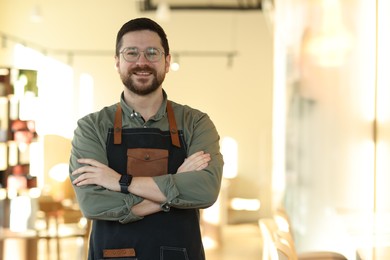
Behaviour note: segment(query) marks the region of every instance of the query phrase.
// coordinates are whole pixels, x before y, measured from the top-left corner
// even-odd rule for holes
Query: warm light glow
[[[38,107],[38,99],[34,94],[30,92],[31,93],[25,93],[25,95],[24,96],[20,98],[19,111],[19,118],[22,120],[26,121],[31,120],[35,120],[38,113],[37,109]]]
[[[258,211],[260,208],[260,201],[257,199],[250,199],[238,198],[234,198],[231,200],[230,207],[234,210],[239,210],[254,211]]]
[[[38,134],[42,136],[46,134],[56,134],[67,137],[73,136],[74,124],[73,115],[74,113],[72,104],[73,100],[73,70],[70,66],[50,57],[48,57],[33,49],[24,46],[20,44],[16,44],[14,50],[14,66],[18,68],[24,68],[38,71],[37,85],[39,89],[39,94],[37,100],[35,100],[36,120],[36,130]],[[17,102],[15,106],[11,106],[11,118],[18,118]],[[50,108],[62,108],[60,109],[48,109]],[[61,97],[59,98],[52,98],[54,97]]]
[[[283,44],[284,33],[276,24],[276,36],[279,40],[275,42],[274,48],[276,49],[274,53],[275,57],[274,62],[274,66],[273,111],[272,141],[272,191],[277,192],[283,192],[285,187],[285,147],[286,137],[285,126],[286,112],[285,114],[286,106],[285,77],[286,73],[285,68],[286,57],[285,56],[285,50]],[[280,202],[274,202],[277,204]]]
[[[29,197],[35,199],[40,197],[42,192],[41,193],[41,189],[39,188],[30,188],[28,191],[28,193]]]
[[[9,98],[10,107],[9,110],[9,117],[11,120],[15,120],[19,118],[19,99],[15,96],[14,95],[10,95]]]
[[[236,140],[230,137],[226,137],[222,139],[221,149],[221,153],[223,154],[224,161],[225,163],[223,169],[223,176],[226,178],[231,179],[236,177],[238,173],[238,145]]]
[[[93,108],[93,98],[92,98],[94,94],[94,82],[92,76],[88,74],[84,73],[80,75],[80,79],[79,98],[79,117],[81,117],[88,114],[92,112]]]
[[[390,102],[388,101],[390,96],[390,74],[388,71],[390,64],[390,48],[387,46],[390,46],[390,35],[389,31],[390,17],[388,14],[388,10],[390,10],[390,1],[386,0],[381,0],[383,1],[379,1],[378,16],[378,53],[381,55],[378,55],[377,88],[378,95],[377,98],[377,116],[378,122],[390,124]]]
[[[43,181],[43,150],[42,143],[40,142],[32,142],[29,147],[30,151],[29,153],[30,155],[30,175],[33,176],[37,177],[38,181],[41,180]],[[43,183],[38,182],[38,187],[43,187]]]
[[[18,150],[18,146],[17,142],[13,141],[8,141],[8,154],[9,152],[8,159],[8,163],[10,166],[14,166],[18,164],[18,156],[19,152]]]
[[[0,200],[3,200],[7,198],[7,189],[3,188],[0,188]]]
[[[14,232],[22,232],[27,230],[28,226],[28,220],[31,214],[31,201],[29,197],[27,196],[19,196],[14,198],[13,198],[10,203],[10,230]]]
[[[174,71],[178,71],[180,68],[180,64],[177,62],[172,62],[170,66],[171,70]]]
[[[203,236],[202,239],[203,245],[205,250],[208,250],[216,248],[218,245],[217,241],[216,241],[212,238],[208,236]]]
[[[15,79],[14,86],[14,95],[19,99],[23,97],[25,92],[25,88],[28,82],[28,80],[26,76],[25,75],[21,75],[16,81]]]
[[[7,144],[5,143],[0,143],[0,170],[2,170],[2,171],[6,170],[8,166],[7,161],[8,161],[7,158]]]
[[[363,92],[361,92],[358,102],[359,106],[359,113],[366,122],[373,122],[375,118],[375,106],[377,105],[382,106],[379,103],[375,104],[375,99],[377,98],[381,99],[381,97],[375,97],[375,75],[377,74],[376,57],[375,53],[376,47],[376,41],[375,39],[376,35],[375,31],[376,25],[376,5],[371,3],[371,1],[361,1],[362,14],[357,18],[359,18],[356,22],[356,28],[360,28],[358,33],[355,35],[360,36],[356,39],[358,44],[364,48],[358,54],[359,71],[365,71],[359,75],[360,80],[359,87]],[[387,70],[386,66],[383,70]],[[364,51],[366,50],[372,50],[370,51]]]
[[[339,0],[323,0],[321,5],[322,14],[321,27],[314,29],[313,35],[309,38],[306,51],[316,58],[314,58],[322,67],[330,67],[339,66],[344,63],[345,58],[352,46],[352,39],[350,34],[346,29],[343,23],[342,18],[340,2]]]
[[[8,119],[7,121],[8,115],[8,99],[5,97],[0,97],[0,131],[5,131],[8,127]],[[2,132],[1,134],[3,134]],[[3,138],[2,136],[1,138]]]
[[[54,165],[49,171],[49,177],[59,182],[63,182],[68,179],[69,173],[69,165],[66,163],[61,163]]]
[[[275,214],[274,219],[279,230],[281,230],[281,231],[286,233],[290,232],[290,229],[289,224],[287,220],[281,216],[276,215]]]
[[[220,199],[217,199],[217,200],[211,207],[204,209],[202,215],[202,219],[206,222],[212,224],[217,225],[221,223],[221,204]]]
[[[7,195],[8,199],[12,200],[12,199],[17,197],[18,195],[18,191],[16,189],[8,187],[7,190]]]

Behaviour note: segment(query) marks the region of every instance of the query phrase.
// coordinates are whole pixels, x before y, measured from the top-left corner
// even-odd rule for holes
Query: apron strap
[[[169,125],[171,136],[171,140],[173,145],[179,148],[181,147],[179,139],[179,137],[176,122],[174,112],[170,101],[168,99],[167,104],[167,112]]]
[[[121,144],[122,140],[122,110],[120,104],[121,103],[118,103],[115,115],[114,124],[114,144]]]
[[[169,125],[169,129],[171,136],[171,140],[173,145],[179,148],[181,147],[178,133],[177,126],[173,109],[170,101],[168,99],[167,104],[167,113]],[[122,110],[120,104],[121,103],[118,103],[115,115],[114,124],[114,144],[121,144],[122,140]]]

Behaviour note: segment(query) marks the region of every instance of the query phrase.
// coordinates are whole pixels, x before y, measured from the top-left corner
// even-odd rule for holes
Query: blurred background
[[[247,259],[265,258],[259,220],[270,219],[280,207],[288,214],[296,252],[321,251],[339,252],[351,260],[368,254],[365,259],[380,259],[376,248],[388,248],[390,243],[389,207],[389,165],[390,142],[389,129],[390,79],[385,70],[389,62],[389,23],[388,19],[389,5],[385,0],[204,0],[200,1],[166,0],[65,1],[51,0],[0,0],[0,135],[1,221],[3,228],[2,244],[21,235],[26,247],[41,249],[27,233],[45,231],[39,235],[61,255],[66,254],[52,237],[58,238],[58,229],[65,229],[66,222],[77,223],[82,249],[89,223],[78,214],[77,204],[67,178],[70,144],[77,119],[118,101],[122,86],[114,66],[115,36],[122,24],[133,18],[143,16],[153,18],[162,25],[168,36],[174,62],[163,86],[171,99],[207,112],[216,125],[221,137],[221,148],[225,159],[224,178],[219,201],[212,207],[201,212],[206,247],[217,257],[228,260],[222,254],[232,237],[252,235],[255,243],[241,247],[243,251],[254,251]]]

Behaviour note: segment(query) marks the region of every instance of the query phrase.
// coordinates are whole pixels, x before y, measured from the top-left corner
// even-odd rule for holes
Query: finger
[[[204,163],[202,164],[196,169],[197,171],[205,169],[208,165],[208,163]]]
[[[199,157],[193,159],[192,163],[195,165],[198,165],[203,163],[208,162],[211,160],[211,156],[208,154],[204,154],[200,156],[197,156]]]
[[[199,151],[193,154],[186,159],[191,160],[197,157],[202,155],[203,153],[204,155],[204,151]]]
[[[212,159],[208,156],[204,156],[206,157],[202,157],[199,161],[198,159],[195,163],[194,161],[193,167],[198,170],[199,168],[203,168],[202,169],[208,166],[208,162]]]
[[[87,174],[83,174],[76,178],[72,183],[77,186],[80,186],[90,184],[94,184],[94,175],[93,175],[86,173]]]
[[[74,185],[79,186],[88,185],[89,183],[89,179],[84,179],[86,180],[82,180],[76,183],[73,183]]]
[[[76,175],[81,174],[85,172],[85,168],[86,166],[82,167],[81,167],[74,170],[71,174],[72,175]]]
[[[80,177],[79,175],[79,177],[72,181],[72,184],[76,185],[81,182],[84,178],[82,174]]]
[[[99,167],[101,167],[105,165],[93,159],[87,158],[81,158],[77,160],[80,163],[84,164],[88,164],[92,166]]]
[[[73,171],[72,174],[73,175],[81,174],[89,172],[94,172],[94,171],[96,167],[91,166],[87,165],[89,166],[83,166]]]

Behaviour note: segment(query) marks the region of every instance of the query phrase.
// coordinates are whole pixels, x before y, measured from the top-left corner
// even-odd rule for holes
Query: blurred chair
[[[83,243],[83,250],[79,252],[86,258],[90,228],[91,224],[87,219],[83,217],[79,209],[64,205],[63,202],[54,200],[48,196],[44,196],[39,199],[39,211],[41,220],[43,220],[43,225],[40,227],[37,226],[37,234],[39,240],[46,240],[46,254],[50,257],[52,252],[51,247],[52,247],[51,242],[54,239],[56,247],[56,259],[61,260],[61,240],[66,239],[75,238],[73,239],[81,238]],[[79,243],[76,239],[74,243]]]
[[[263,253],[262,260],[297,260],[297,257],[294,246],[289,243],[289,240],[285,239],[283,234],[279,232],[278,226],[273,218],[261,218],[259,222],[260,229],[263,240]]]
[[[306,252],[297,254],[294,241],[290,219],[286,211],[282,208],[278,208],[274,213],[272,218],[263,218],[259,219],[259,225],[263,240],[263,260],[347,260],[347,258],[340,253],[327,251]]]

